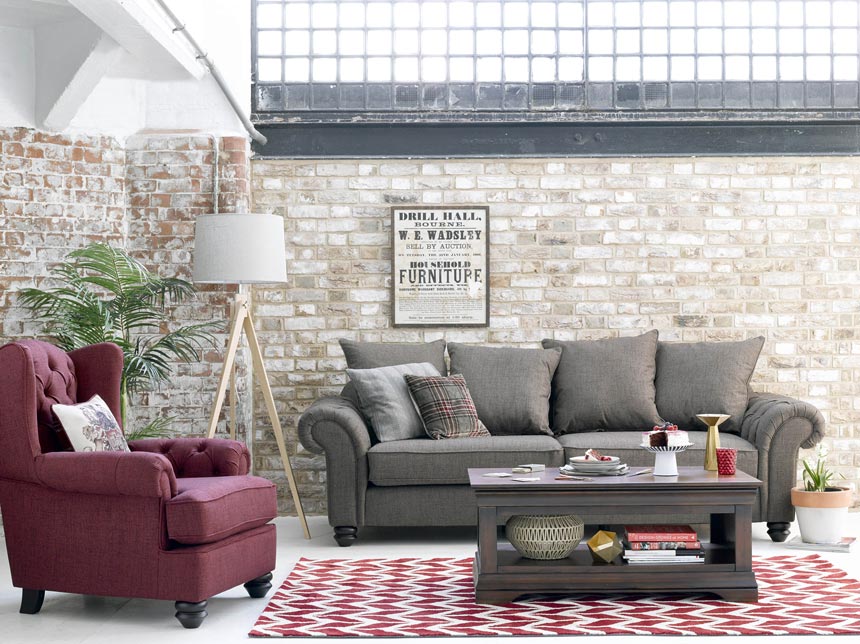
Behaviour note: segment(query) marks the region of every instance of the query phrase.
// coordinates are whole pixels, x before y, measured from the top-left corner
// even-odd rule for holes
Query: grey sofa
[[[524,463],[540,463],[556,467],[591,447],[620,457],[632,466],[653,466],[654,455],[638,447],[644,426],[636,431],[612,431],[604,429],[556,435],[495,435],[490,437],[437,440],[422,438],[377,442],[349,383],[340,395],[324,397],[314,402],[299,419],[299,439],[310,452],[326,455],[328,516],[338,545],[350,546],[363,526],[455,526],[476,524],[476,504],[467,479],[467,469],[477,467],[506,468]],[[745,408],[732,432],[721,431],[721,446],[738,448],[738,468],[764,481],[753,516],[755,522],[767,521],[769,534],[774,541],[785,541],[794,513],[789,491],[795,484],[798,449],[811,447],[823,438],[824,421],[818,410],[805,402],[778,395],[750,392]],[[689,431],[693,447],[678,455],[678,465],[703,465],[706,431]],[[378,356],[369,367],[418,361],[422,356],[399,356],[396,351]],[[707,522],[706,516],[659,516],[643,513],[642,522],[681,521],[687,523]],[[613,523],[612,508],[584,517],[588,523]],[[349,362],[351,347],[343,345]]]

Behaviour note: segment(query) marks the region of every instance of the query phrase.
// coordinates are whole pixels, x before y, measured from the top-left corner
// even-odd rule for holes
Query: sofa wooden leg
[[[206,610],[207,604],[207,600],[199,602],[192,602],[176,601],[175,604],[176,611],[175,616],[184,628],[189,629],[194,629],[199,627],[208,614]]]
[[[45,595],[45,590],[22,589],[22,599],[19,612],[23,614],[36,614],[41,610]]]
[[[784,542],[788,537],[790,533],[789,529],[790,523],[786,522],[767,522],[768,534],[773,542]]]
[[[357,539],[357,527],[351,526],[339,526],[334,528],[334,537],[340,547],[345,547],[351,546]]]
[[[271,581],[273,576],[271,572],[270,572],[244,584],[244,587],[251,598],[264,598],[272,586]]]

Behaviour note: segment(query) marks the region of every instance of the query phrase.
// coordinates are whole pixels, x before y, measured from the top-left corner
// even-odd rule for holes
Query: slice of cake
[[[679,430],[677,426],[670,423],[664,423],[663,425],[655,426],[652,431],[643,433],[641,445],[647,447],[677,447],[689,445],[688,432]]]

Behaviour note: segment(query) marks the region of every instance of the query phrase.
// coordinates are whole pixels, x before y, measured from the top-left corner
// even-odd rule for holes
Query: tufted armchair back
[[[0,347],[0,477],[36,481],[32,463],[39,454],[69,449],[68,444],[58,429],[58,421],[51,408],[53,404],[77,404],[99,393],[119,421],[119,391],[123,357],[119,346],[107,343],[94,345],[68,353],[49,343],[36,340],[21,340]]]

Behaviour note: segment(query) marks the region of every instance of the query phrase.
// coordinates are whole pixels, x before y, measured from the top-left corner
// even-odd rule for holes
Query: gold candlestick
[[[708,431],[706,443],[704,470],[717,471],[718,468],[717,463],[716,450],[720,447],[718,426],[726,420],[730,418],[730,415],[724,414],[698,414],[696,417],[708,426]]]

